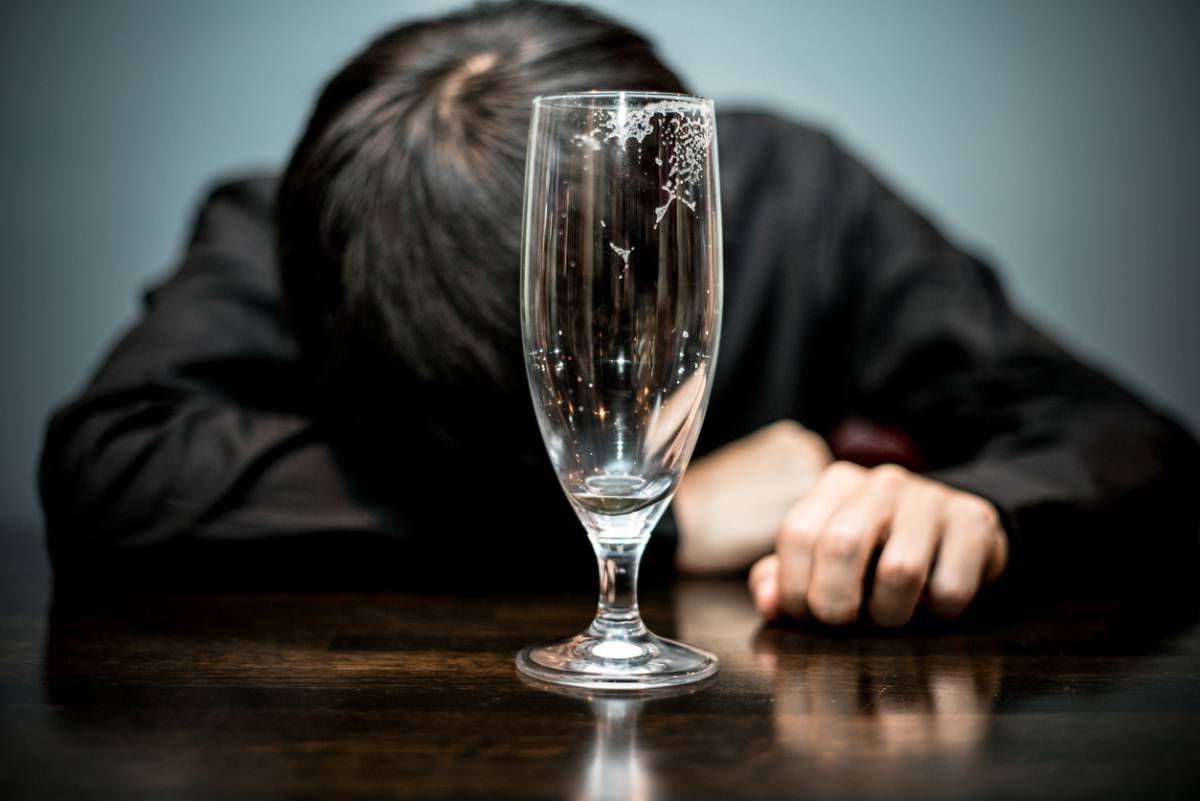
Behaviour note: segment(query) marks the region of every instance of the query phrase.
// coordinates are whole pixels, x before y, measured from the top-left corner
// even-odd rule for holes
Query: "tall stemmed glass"
[[[669,504],[695,444],[708,399],[718,343],[722,285],[722,250],[716,134],[712,100],[681,95],[626,92],[596,92],[538,97],[534,100],[526,167],[521,291],[523,343],[536,416],[553,466],[595,549],[600,569],[600,596],[596,618],[584,632],[565,640],[524,648],[517,657],[518,670],[541,681],[595,689],[638,689],[682,684],[711,676],[718,668],[714,654],[653,635],[641,621],[636,594],[638,564],[651,532]]]

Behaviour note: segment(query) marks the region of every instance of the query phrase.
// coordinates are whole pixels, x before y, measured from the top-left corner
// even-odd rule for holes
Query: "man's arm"
[[[842,333],[838,375],[830,383],[849,388],[846,412],[901,429],[915,441],[928,468],[922,476],[888,466],[871,470],[836,464],[787,517],[774,555],[757,565],[751,580],[764,613],[812,614],[828,623],[848,622],[866,607],[882,623],[906,623],[921,596],[949,618],[959,613],[985,580],[1000,573],[1009,559],[1021,574],[1040,573],[1053,582],[1070,578],[1060,572],[1069,558],[1077,571],[1124,564],[1130,580],[1135,561],[1160,562],[1196,540],[1197,508],[1188,498],[1200,461],[1194,440],[1105,376],[1066,353],[1012,311],[990,269],[949,244],[933,227],[853,159],[828,142],[830,213],[827,232],[842,248],[831,315]],[[873,553],[879,553],[873,586],[865,586]]]
[[[1037,559],[1051,552],[1095,547],[1094,534],[1081,530],[1122,510],[1136,516],[1153,511],[1146,494],[1155,496],[1178,530],[1195,536],[1198,515],[1181,490],[1198,475],[1200,450],[1190,436],[1102,373],[1073,357],[1013,311],[990,268],[951,245],[924,219],[849,155],[841,154],[843,203],[846,209],[848,279],[842,296],[852,342],[847,363],[856,411],[868,418],[903,429],[915,440],[926,464],[928,477],[989,500],[998,509],[1013,546],[1013,560]],[[1133,533],[1125,531],[1123,546],[1132,547]],[[1162,540],[1139,543],[1150,548]]]
[[[390,512],[360,495],[305,410],[311,392],[294,343],[283,319],[275,278],[271,215],[274,181],[261,179],[221,186],[204,203],[180,269],[148,295],[145,316],[120,342],[81,396],[56,413],[50,424],[41,464],[41,489],[53,559],[60,573],[82,571],[101,554],[165,544],[293,538],[326,533],[398,532]]]

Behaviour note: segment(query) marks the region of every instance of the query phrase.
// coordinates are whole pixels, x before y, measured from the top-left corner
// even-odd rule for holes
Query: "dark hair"
[[[286,171],[277,202],[280,266],[286,303],[304,355],[314,363],[337,418],[358,420],[377,432],[381,415],[425,416],[432,426],[448,433],[462,403],[522,404],[524,418],[532,419],[520,352],[518,285],[523,168],[532,97],[536,95],[597,89],[685,92],[678,78],[660,62],[646,38],[583,7],[530,2],[476,6],[438,19],[405,24],[376,39],[327,84]]]

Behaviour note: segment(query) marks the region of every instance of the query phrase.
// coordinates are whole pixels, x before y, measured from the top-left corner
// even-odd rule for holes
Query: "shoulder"
[[[735,181],[745,176],[754,176],[758,191],[777,185],[793,187],[799,178],[807,185],[830,179],[830,172],[845,155],[830,133],[817,127],[773,112],[758,110],[734,110],[717,115],[718,142],[723,182],[727,176]]]
[[[179,265],[174,272],[148,289],[144,297],[149,308],[182,303],[189,307],[201,299],[255,296],[257,304],[273,305],[277,291],[274,205],[278,179],[267,172],[224,176],[211,181],[198,195],[190,231]]]
[[[781,148],[807,150],[817,154],[833,147],[832,137],[822,129],[779,113],[763,109],[734,109],[717,113],[718,133],[722,149],[729,147],[738,156],[745,153],[773,153]]]
[[[239,207],[246,213],[261,217],[272,216],[279,182],[278,176],[269,172],[248,172],[231,174],[220,176],[209,182],[202,205],[202,209],[217,205],[229,205]]]
[[[751,222],[747,215],[761,214],[768,210],[784,214],[795,223],[818,220],[836,206],[844,185],[847,157],[832,135],[818,127],[772,112],[760,110],[734,110],[717,114],[723,212],[735,229]]]
[[[273,221],[276,194],[279,181],[276,175],[264,172],[226,175],[212,180],[203,191],[196,226],[202,226],[210,217],[232,216],[265,222]]]
[[[266,173],[225,176],[211,182],[203,193],[194,219],[190,241],[191,250],[200,249],[240,260],[251,260],[257,262],[272,261],[275,238],[275,197],[278,184],[277,176]]]

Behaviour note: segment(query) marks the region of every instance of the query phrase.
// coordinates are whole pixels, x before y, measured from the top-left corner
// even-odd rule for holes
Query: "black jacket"
[[[1193,439],[1114,382],[1066,353],[1013,312],[991,270],[944,239],[928,222],[824,134],[764,114],[728,114],[719,119],[726,280],[720,357],[697,456],[777,419],[792,418],[825,435],[850,416],[901,429],[916,445],[928,475],[989,499],[999,508],[1010,535],[1014,569],[1049,565],[1063,554],[1085,551],[1122,560],[1129,554],[1163,554],[1166,542],[1195,541],[1198,450]],[[178,272],[147,294],[145,316],[119,343],[82,395],[52,417],[43,454],[41,487],[53,559],[60,576],[97,577],[102,563],[139,566],[134,571],[219,575],[242,569],[267,582],[307,571],[437,579],[465,560],[482,572],[518,575],[520,566],[562,565],[561,573],[586,569],[587,544],[563,497],[477,509],[454,475],[428,483],[397,481],[386,490],[360,476],[329,447],[305,400],[311,388],[281,307],[273,251],[273,178],[263,177],[222,184],[205,202]],[[669,567],[675,526],[668,512],[648,556],[651,571]]]

